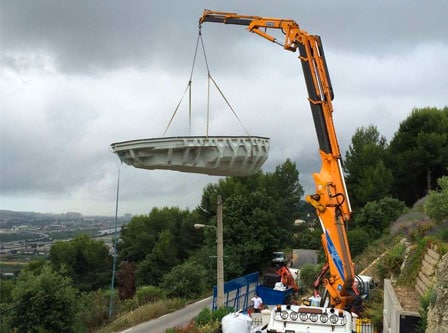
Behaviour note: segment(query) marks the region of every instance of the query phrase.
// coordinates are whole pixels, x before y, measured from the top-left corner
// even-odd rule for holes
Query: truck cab
[[[271,261],[271,265],[274,267],[279,267],[286,266],[287,264],[287,262],[286,257],[284,252],[273,252],[273,255]]]

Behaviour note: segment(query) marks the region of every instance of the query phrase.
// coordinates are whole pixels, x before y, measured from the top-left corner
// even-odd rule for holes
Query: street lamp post
[[[194,224],[194,227],[197,229],[209,227],[212,227],[216,229],[217,253],[217,300],[216,304],[218,308],[224,306],[224,276],[223,253],[223,236],[222,213],[222,199],[221,195],[218,195],[217,200],[217,227],[209,225],[201,224]]]

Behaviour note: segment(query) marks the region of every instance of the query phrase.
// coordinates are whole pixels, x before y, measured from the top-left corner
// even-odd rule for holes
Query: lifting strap
[[[192,83],[192,79],[198,50],[199,42],[200,40],[207,71],[208,82],[207,97],[207,116],[206,137],[208,137],[209,133],[210,107],[210,82],[212,82],[215,87],[221,95],[225,102],[249,137],[251,136],[248,131],[240,119],[228,100],[223,93],[216,82],[211,75],[206,54],[204,45],[202,37],[201,29],[199,26],[198,38],[197,38],[192,67],[191,70],[190,77],[184,92],[173,113],[164,131],[162,136],[164,137],[172,122],[180,106],[187,91],[189,92],[189,135],[191,135],[191,110],[192,98],[191,93]]]

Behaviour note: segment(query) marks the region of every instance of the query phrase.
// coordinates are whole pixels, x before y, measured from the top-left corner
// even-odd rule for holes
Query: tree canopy
[[[380,200],[368,202],[367,204],[356,213],[354,217],[355,227],[359,228],[368,233],[371,238],[375,239],[380,237],[385,230],[389,227],[390,223],[394,221],[405,212],[406,206],[403,202],[393,198],[386,197]]]
[[[50,265],[45,265],[39,274],[29,270],[22,271],[18,279],[12,294],[13,300],[13,306],[7,318],[10,327],[18,332],[75,332],[73,327],[75,320],[77,308],[76,293],[76,289],[73,288],[71,280],[55,271]]]
[[[389,162],[393,175],[394,182],[393,189],[393,195],[403,201],[410,205],[426,195],[429,191],[437,187],[437,179],[447,173],[448,159],[448,107],[441,109],[426,107],[428,108],[414,109],[409,117],[401,123],[399,129],[395,134],[390,143],[390,154]]]
[[[372,125],[371,126],[358,128],[352,137],[352,141],[345,156],[344,170],[346,173],[346,184],[353,209],[364,206],[367,202],[381,199],[390,193],[392,182],[392,174],[385,164],[386,153],[388,148],[386,138],[380,135],[376,127]]]
[[[321,232],[314,208],[302,200],[303,191],[295,163],[288,159],[272,172],[260,172],[248,177],[226,177],[203,188],[201,203],[192,211],[176,208],[153,208],[148,215],[134,216],[130,222],[122,227],[118,247],[118,261],[117,283],[121,299],[130,299],[143,284],[174,297],[198,297],[216,282],[216,214],[218,194],[223,198],[224,269],[226,281],[254,271],[263,271],[270,263],[272,252],[297,248],[321,249]],[[355,211],[347,234],[353,256],[361,254],[367,241],[379,238],[407,207],[428,193],[425,205],[426,213],[441,227],[448,217],[448,107],[441,110],[434,108],[414,109],[409,117],[401,123],[390,144],[374,125],[357,129],[345,157],[344,169],[348,193]],[[0,284],[0,308],[7,309],[5,318],[0,324],[2,330],[5,323],[18,332],[53,331],[68,332],[73,331],[77,303],[80,299],[76,289],[99,296],[84,304],[84,312],[98,314],[90,317],[95,325],[106,317],[104,291],[96,290],[110,286],[112,258],[104,241],[81,235],[70,241],[53,243],[47,260],[33,261],[25,266],[15,284],[2,280]],[[196,231],[193,226],[196,222],[213,227]],[[295,225],[295,219],[302,219],[308,223]]]
[[[216,267],[216,261],[209,258],[216,255],[216,233],[214,229],[195,230],[192,225],[199,223],[216,226],[217,195],[222,195],[223,203],[224,245],[225,251],[226,278],[233,278],[245,273],[261,269],[269,261],[273,251],[293,246],[294,220],[299,217],[301,196],[304,192],[298,180],[299,173],[294,162],[287,160],[271,173],[260,173],[247,177],[227,177],[214,184],[209,184],[204,188],[200,206],[191,212],[173,208],[153,209],[148,216],[136,216],[127,225],[122,228],[119,246],[119,259],[135,263],[136,267],[137,284],[159,285],[173,268],[184,263],[189,257],[192,264],[198,264],[210,271],[213,278]],[[214,282],[212,277],[209,282]]]
[[[216,184],[209,184],[204,190],[201,202],[201,208],[205,218],[216,215],[216,198],[219,193],[223,199],[223,226],[225,254],[231,258],[226,263],[226,274],[230,277],[234,277],[261,269],[268,263],[273,251],[293,246],[294,222],[299,216],[300,198],[303,194],[303,189],[299,182],[299,173],[295,164],[288,159],[273,172],[264,174],[260,172],[253,176],[241,178],[229,177],[221,180]],[[213,251],[215,239],[214,233],[206,233],[208,248]],[[215,223],[212,218],[210,223]]]
[[[448,176],[444,176],[437,180],[438,184],[439,184],[440,190],[430,191],[426,199],[425,206],[425,210],[428,215],[435,221],[439,223],[444,221],[448,221]]]
[[[62,269],[67,272],[79,289],[85,291],[94,290],[108,285],[111,275],[112,257],[109,253],[109,250],[103,241],[93,239],[86,235],[81,235],[69,241],[59,241],[54,243],[51,247],[49,255],[50,262],[58,269]]]
[[[149,284],[156,285],[160,283],[163,276],[167,273],[175,266],[180,264],[188,258],[189,254],[200,246],[200,235],[194,230],[193,226],[200,218],[197,213],[182,210],[176,207],[170,208],[153,208],[148,215],[142,215],[133,217],[131,221],[121,229],[120,241],[118,245],[118,253],[120,260],[125,260],[134,263],[137,268],[137,284]]]

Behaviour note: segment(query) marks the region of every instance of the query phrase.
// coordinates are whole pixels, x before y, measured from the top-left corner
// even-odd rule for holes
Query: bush
[[[173,268],[171,271],[164,276],[161,286],[167,291],[167,297],[179,297],[189,299],[193,299],[201,295],[205,292],[206,270],[201,266],[194,263],[187,262]]]
[[[357,255],[362,253],[367,246],[370,240],[369,236],[367,232],[359,228],[354,228],[356,229],[349,230],[347,234],[348,239],[352,257],[354,257]]]
[[[415,248],[413,251],[410,251],[407,259],[407,263],[396,282],[400,285],[409,286],[413,286],[415,282],[417,276],[420,269],[422,260],[427,248],[428,241],[427,237],[422,239],[418,240]]]
[[[108,312],[110,300],[110,291],[102,290],[98,290],[93,292],[83,294],[79,301],[81,306],[80,307],[80,311],[77,315],[77,320],[83,323],[90,329],[92,329],[100,327],[108,321]],[[119,303],[118,293],[115,292],[113,295],[113,303],[116,307],[118,301]]]
[[[202,326],[212,321],[212,310],[208,307],[206,307],[202,309],[195,319],[195,321],[196,325],[201,326]]]
[[[388,228],[391,222],[395,221],[406,209],[405,203],[393,198],[387,197],[377,201],[368,202],[364,207],[359,210],[359,213],[354,215],[354,221],[356,226],[366,231],[372,238],[376,239],[380,237],[386,228]]]
[[[436,301],[437,297],[437,295],[435,291],[431,288],[422,296],[421,296],[419,301],[420,303],[420,308],[419,312],[421,319],[421,323],[419,329],[422,333],[426,331],[427,321],[427,314],[429,307],[434,305]]]
[[[116,278],[116,282],[119,292],[119,296],[121,300],[131,299],[134,295],[136,290],[135,283],[135,278],[134,274],[135,268],[133,263],[126,261],[122,261],[119,266],[119,270],[117,271]]]
[[[443,177],[439,178],[437,182],[440,187],[440,191],[431,191],[427,196],[425,204],[425,211],[434,221],[439,223],[445,220],[448,220],[448,175]]]
[[[9,323],[13,329],[19,332],[37,332],[41,331],[58,332],[74,332],[74,326],[78,309],[77,292],[70,279],[63,276],[57,272],[49,265],[44,265],[39,273],[24,270],[20,273],[15,287],[12,293],[12,305],[9,315]]]
[[[448,227],[447,229],[443,229],[439,231],[438,232],[436,235],[437,239],[438,238],[444,242],[448,243]]]
[[[365,303],[365,316],[370,319],[376,328],[378,329],[382,328],[383,322],[383,298],[384,290],[377,288],[370,290],[370,296],[369,301]]]
[[[401,266],[403,262],[404,258],[405,247],[403,244],[399,243],[400,244],[395,245],[385,256],[383,260],[383,264],[385,267],[385,269],[389,276],[393,276],[398,277],[396,276],[400,275],[401,270]]]
[[[147,303],[151,302],[155,302],[157,301],[165,298],[165,291],[162,289],[158,287],[154,286],[142,286],[137,289],[135,297],[136,297],[138,305],[140,306]]]
[[[204,307],[195,319],[195,321],[196,325],[200,327],[205,326],[213,322],[220,322],[224,316],[233,311],[234,311],[234,309],[229,307],[220,307],[214,311],[213,311],[208,307]]]
[[[321,267],[317,265],[309,264],[305,264],[300,270],[300,283],[299,285],[302,290],[304,289],[308,289],[313,288],[313,284],[316,278],[320,271]]]

